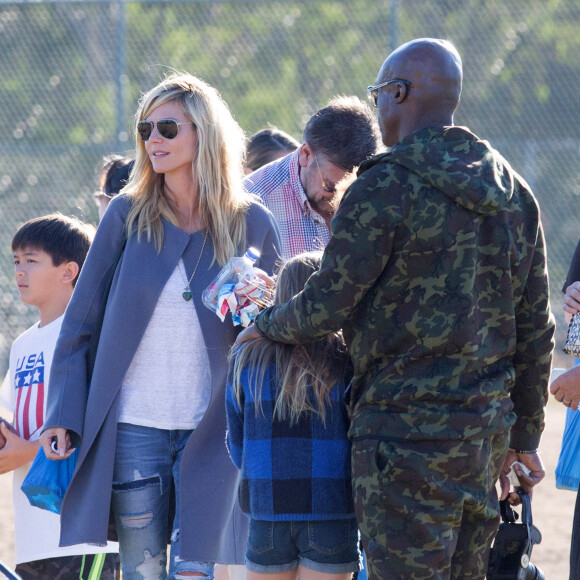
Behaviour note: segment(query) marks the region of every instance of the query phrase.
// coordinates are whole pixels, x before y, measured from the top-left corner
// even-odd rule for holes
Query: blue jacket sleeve
[[[251,206],[249,211],[248,222],[249,226],[247,243],[248,247],[252,246],[260,249],[260,256],[255,265],[263,270],[270,276],[275,273],[279,264],[282,253],[282,246],[279,233],[279,229],[273,214],[264,206],[259,201],[255,201]]]
[[[51,368],[48,397],[47,418],[43,428],[62,427],[69,431],[73,448],[78,446],[82,437],[92,367],[108,293],[116,267],[126,242],[125,221],[131,202],[124,196],[119,196],[113,199],[98,229],[82,269],[70,302],[66,310],[56,347]]]

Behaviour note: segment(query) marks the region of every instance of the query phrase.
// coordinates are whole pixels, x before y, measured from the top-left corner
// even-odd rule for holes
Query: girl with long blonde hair
[[[259,580],[272,573],[277,580],[321,580],[347,580],[359,567],[358,536],[350,483],[350,446],[347,435],[348,423],[344,398],[346,385],[351,374],[351,365],[341,333],[333,333],[319,341],[301,345],[275,343],[263,338],[238,344],[231,352],[226,397],[228,428],[227,441],[231,459],[241,471],[239,495],[242,510],[250,516],[250,531],[246,555],[247,579]],[[322,252],[313,252],[298,255],[288,260],[281,269],[276,282],[275,304],[286,302],[299,292],[312,274],[319,269]]]
[[[61,543],[102,542],[107,536],[110,510],[115,524],[112,536],[119,538],[123,580],[199,575],[213,578],[213,563],[242,563],[246,529],[234,498],[238,475],[229,461],[223,441],[226,424],[224,399],[228,351],[239,332],[228,319],[223,323],[201,303],[201,294],[230,257],[243,254],[250,245],[262,253],[257,265],[271,275],[281,247],[273,216],[242,188],[244,135],[215,88],[188,73],[175,73],[142,96],[136,116],[136,160],[129,184],[112,200],[102,220],[65,318],[53,364],[54,375],[47,429],[41,438],[46,455],[53,460],[69,456],[73,447],[81,446],[75,474],[63,502]],[[168,570],[166,554],[168,538],[172,546]],[[51,440],[57,440],[57,451],[50,450]]]

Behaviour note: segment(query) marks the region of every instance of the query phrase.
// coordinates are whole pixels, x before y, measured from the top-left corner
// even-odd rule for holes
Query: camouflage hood
[[[390,152],[374,157],[361,165],[360,173],[380,162],[387,162],[400,165],[417,174],[421,179],[439,190],[456,203],[469,210],[484,215],[492,215],[501,210],[512,197],[514,190],[514,172],[506,160],[485,141],[480,140],[465,127],[455,127],[421,129],[406,137],[396,144]]]

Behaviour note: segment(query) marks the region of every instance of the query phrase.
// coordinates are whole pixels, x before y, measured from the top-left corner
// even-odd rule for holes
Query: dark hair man
[[[322,250],[330,238],[330,221],[340,200],[340,192],[344,190],[338,182],[354,177],[354,172],[359,164],[376,153],[380,142],[378,126],[370,108],[357,97],[340,96],[333,99],[309,119],[303,133],[303,143],[296,151],[251,173],[244,181],[247,190],[260,196],[263,202],[274,215],[280,230],[284,259],[308,251]]]

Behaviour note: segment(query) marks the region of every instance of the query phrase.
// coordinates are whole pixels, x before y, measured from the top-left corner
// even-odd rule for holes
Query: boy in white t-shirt
[[[38,308],[40,321],[15,340],[11,348],[9,370],[0,390],[0,403],[14,413],[13,424],[18,434],[13,434],[5,424],[0,424],[0,430],[7,442],[0,452],[0,473],[13,472],[13,492],[15,532],[16,570],[23,580],[76,580],[83,578],[110,580],[118,578],[117,559],[118,545],[110,542],[105,548],[83,544],[59,548],[60,524],[59,515],[32,506],[20,488],[39,447],[38,439],[44,422],[50,366],[65,310],[94,235],[94,228],[76,219],[57,214],[53,214],[28,221],[17,231],[12,241],[15,277],[22,302]]]

